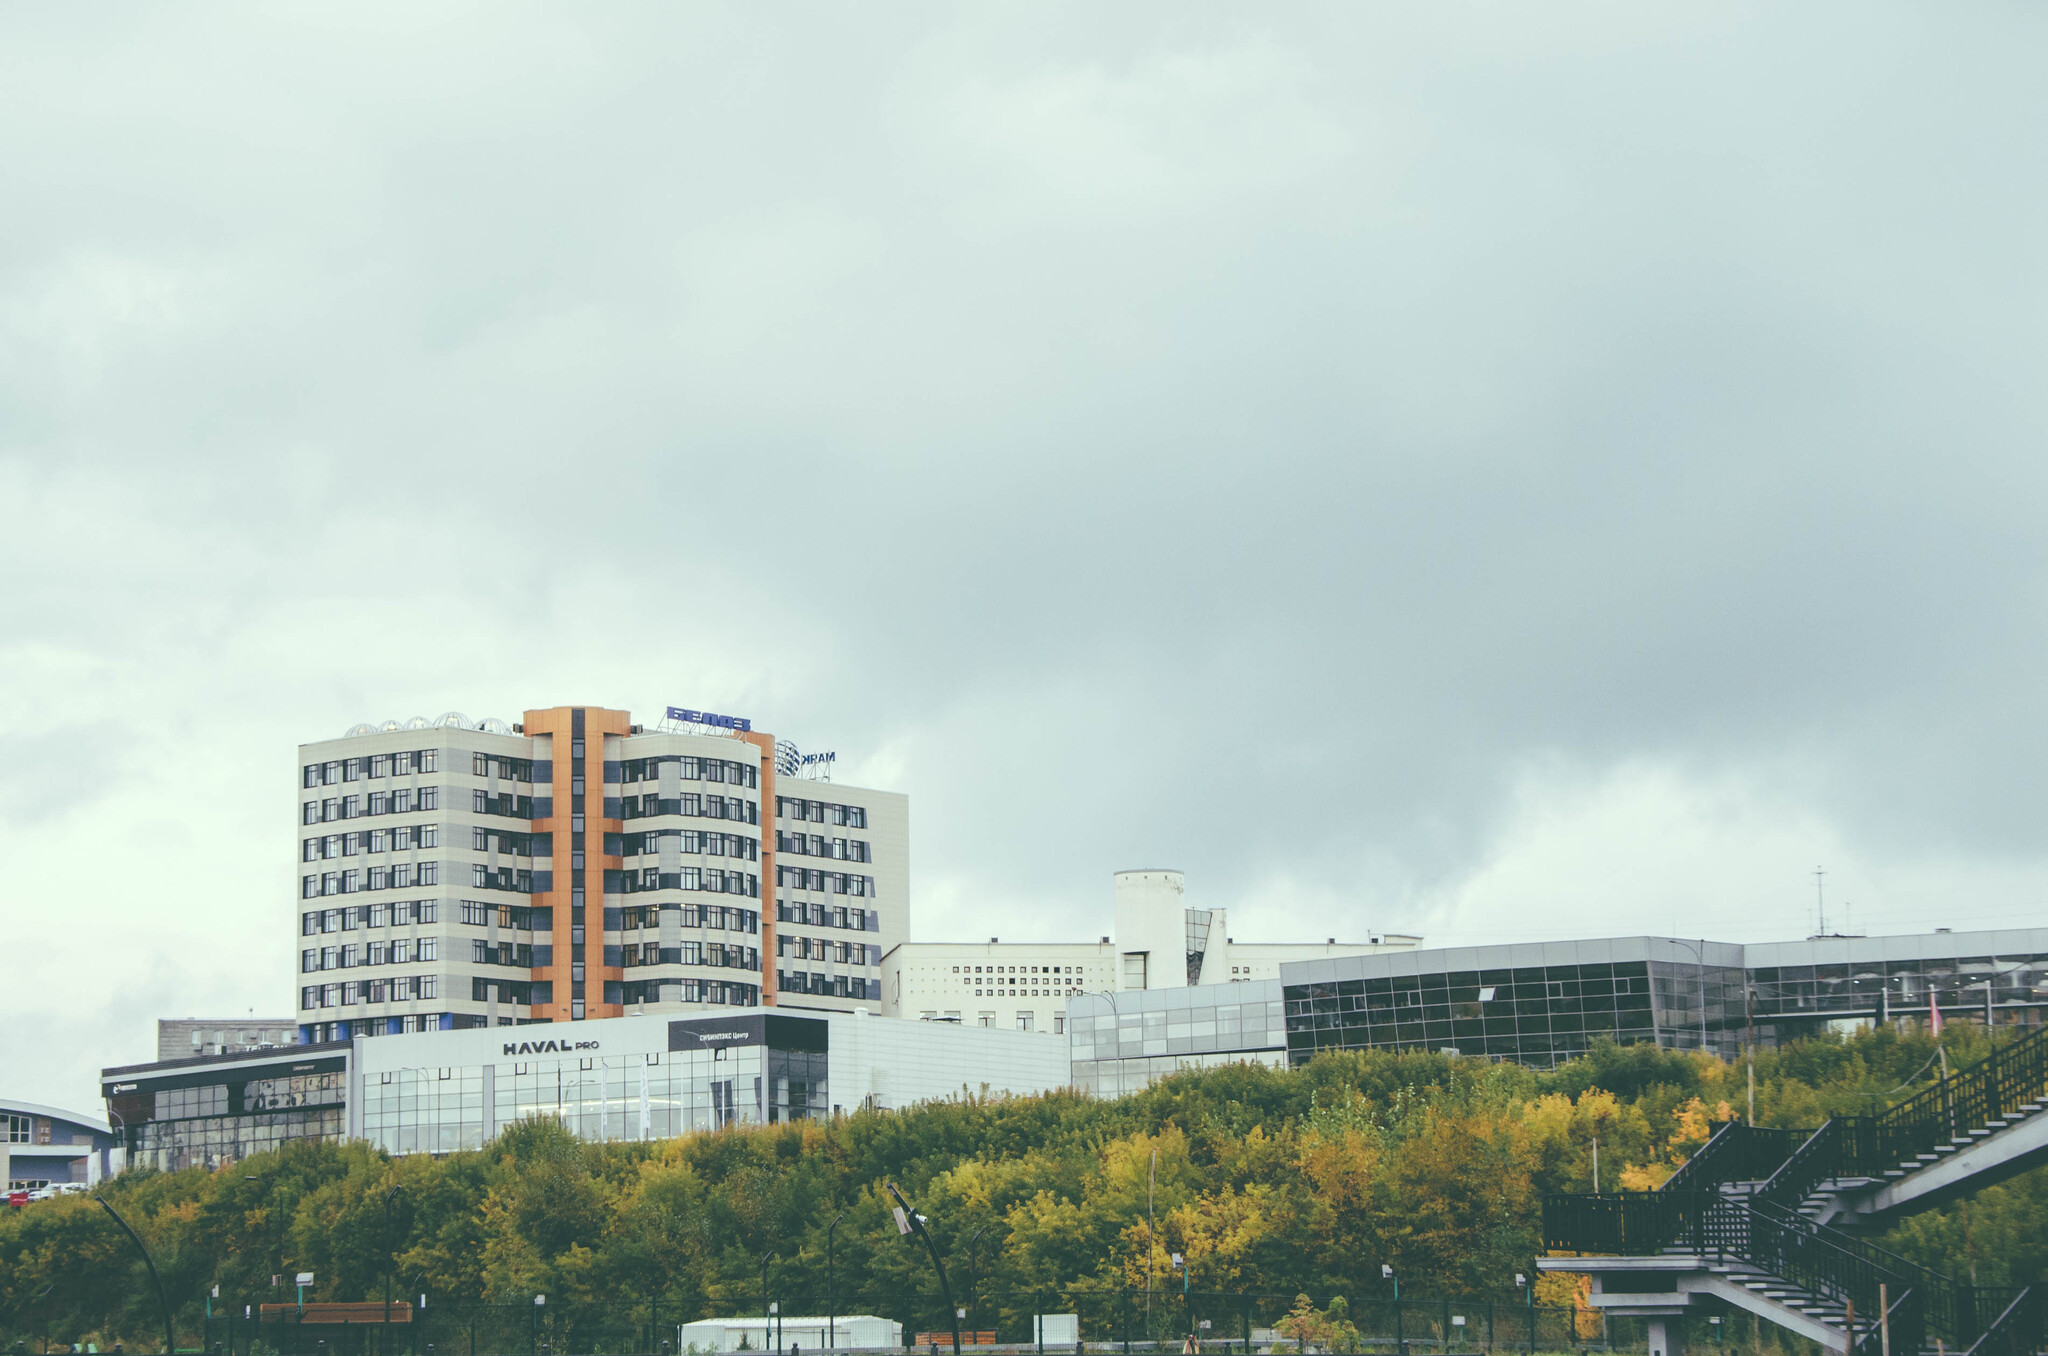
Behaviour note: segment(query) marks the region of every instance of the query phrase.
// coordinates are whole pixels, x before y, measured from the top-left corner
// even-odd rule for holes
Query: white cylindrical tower
[[[1114,874],[1114,928],[1118,955],[1117,986],[1121,990],[1186,986],[1186,927],[1183,872],[1170,869],[1123,870]]]

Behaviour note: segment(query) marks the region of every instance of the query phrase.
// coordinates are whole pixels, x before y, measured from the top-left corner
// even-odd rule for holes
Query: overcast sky
[[[2039,94],[2048,12],[2029,6],[1179,5],[19,7],[0,15],[0,890],[0,1092],[91,1110],[98,1067],[152,1058],[154,1018],[293,1011],[295,746],[368,720],[577,703],[723,710],[839,758],[840,778],[911,795],[915,937],[1091,938],[1107,929],[1112,870],[1172,865],[1243,941],[1407,931],[1441,942],[1679,931],[1743,942],[1808,934],[1821,866],[1838,926],[1893,932],[2048,921],[2046,658],[2048,127]]]

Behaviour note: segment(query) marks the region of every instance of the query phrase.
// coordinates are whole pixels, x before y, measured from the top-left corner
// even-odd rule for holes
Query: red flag
[[[1938,998],[1935,992],[1930,988],[1930,1026],[1932,1034],[1937,1038],[1942,1034],[1943,1026],[1943,1020],[1938,1004]]]

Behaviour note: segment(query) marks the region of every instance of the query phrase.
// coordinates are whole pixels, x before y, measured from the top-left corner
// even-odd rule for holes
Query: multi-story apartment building
[[[1061,942],[1033,943],[903,943],[884,957],[882,1012],[893,1017],[1064,1033],[1069,1000],[1081,995],[1277,980],[1283,963],[1346,956],[1367,956],[1415,949],[1422,938],[1404,934],[1370,934],[1365,942],[1240,943],[1228,933],[1226,910],[1186,908],[1183,873],[1173,870],[1130,870],[1114,874],[1115,935],[1091,944]]]
[[[448,716],[354,727],[343,738],[300,746],[299,1023],[303,1040],[760,1005],[880,1011],[880,957],[908,932],[907,798],[803,777],[800,768],[816,765],[742,719],[674,708],[651,730],[622,710],[567,706],[529,711],[517,725]]]

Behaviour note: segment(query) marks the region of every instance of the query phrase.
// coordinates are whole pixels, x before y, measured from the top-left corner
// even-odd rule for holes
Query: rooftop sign
[[[803,754],[794,743],[786,740],[777,741],[775,752],[777,774],[788,776],[807,775],[817,777],[827,771],[836,762],[836,753],[830,752]]]
[[[666,712],[667,718],[672,721],[729,729],[741,732],[751,732],[750,719],[668,706]]]

